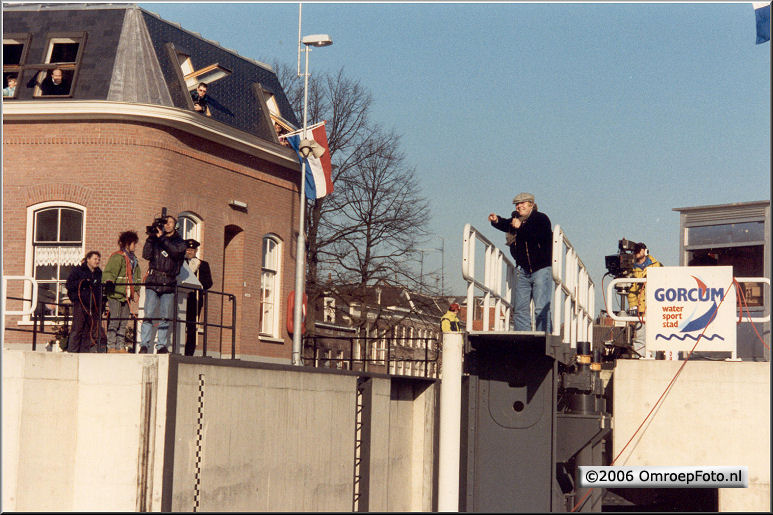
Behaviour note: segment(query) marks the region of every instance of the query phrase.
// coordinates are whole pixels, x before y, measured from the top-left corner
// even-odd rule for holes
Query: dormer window
[[[21,80],[22,67],[25,63],[29,40],[29,35],[23,34],[11,34],[3,38],[3,82],[2,86],[4,99],[15,98],[19,91],[18,86]]]
[[[34,97],[68,97],[72,95],[73,87],[76,80],[86,37],[86,33],[75,33],[73,34],[54,34],[49,37],[44,58],[44,63],[50,65],[43,68],[32,78],[28,86],[34,86]]]
[[[216,63],[214,63],[198,70],[193,70],[187,73],[183,70],[185,80],[188,91],[194,90],[199,83],[205,83],[209,85],[216,81],[226,77],[232,73],[230,70]]]

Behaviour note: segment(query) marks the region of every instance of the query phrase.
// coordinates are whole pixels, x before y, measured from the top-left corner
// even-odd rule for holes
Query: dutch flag
[[[760,44],[770,40],[770,2],[753,2],[753,6],[755,11],[756,25],[756,31],[757,35],[756,44]]]
[[[287,140],[296,152],[302,165],[306,162],[305,194],[308,199],[319,199],[333,192],[332,168],[324,122],[308,130],[306,139],[313,140],[318,146],[316,152],[303,159],[300,153],[300,148],[302,139],[300,133],[287,136]]]

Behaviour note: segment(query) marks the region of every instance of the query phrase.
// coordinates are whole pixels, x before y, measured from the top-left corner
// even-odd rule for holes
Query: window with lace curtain
[[[85,254],[84,243],[84,209],[74,204],[46,203],[30,208],[31,259],[32,274],[38,285],[39,308],[45,316],[52,317],[64,314],[61,304],[70,302],[66,294],[65,283],[71,271],[78,265]]]

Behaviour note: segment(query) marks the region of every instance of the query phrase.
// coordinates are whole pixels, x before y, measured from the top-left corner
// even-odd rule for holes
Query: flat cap
[[[518,204],[518,203],[527,201],[534,202],[535,198],[533,194],[524,192],[522,192],[515,196],[513,200],[513,204]]]

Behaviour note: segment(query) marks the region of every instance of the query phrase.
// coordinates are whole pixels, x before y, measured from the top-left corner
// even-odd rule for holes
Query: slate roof
[[[212,118],[235,128],[273,142],[273,129],[253,88],[256,82],[274,95],[283,118],[298,127],[297,121],[275,73],[269,66],[241,56],[236,53],[132,4],[23,4],[3,6],[3,34],[21,33],[32,34],[26,61],[27,66],[43,63],[49,34],[59,32],[85,32],[87,36],[77,77],[72,90],[72,100],[103,100],[160,105],[188,110],[187,89],[179,83],[178,76],[166,45],[171,42],[175,49],[189,55],[195,70],[216,62],[231,71],[230,75],[210,84],[207,94]],[[32,89],[21,87],[17,99],[32,100]],[[34,71],[26,70],[18,84],[26,84]]]

